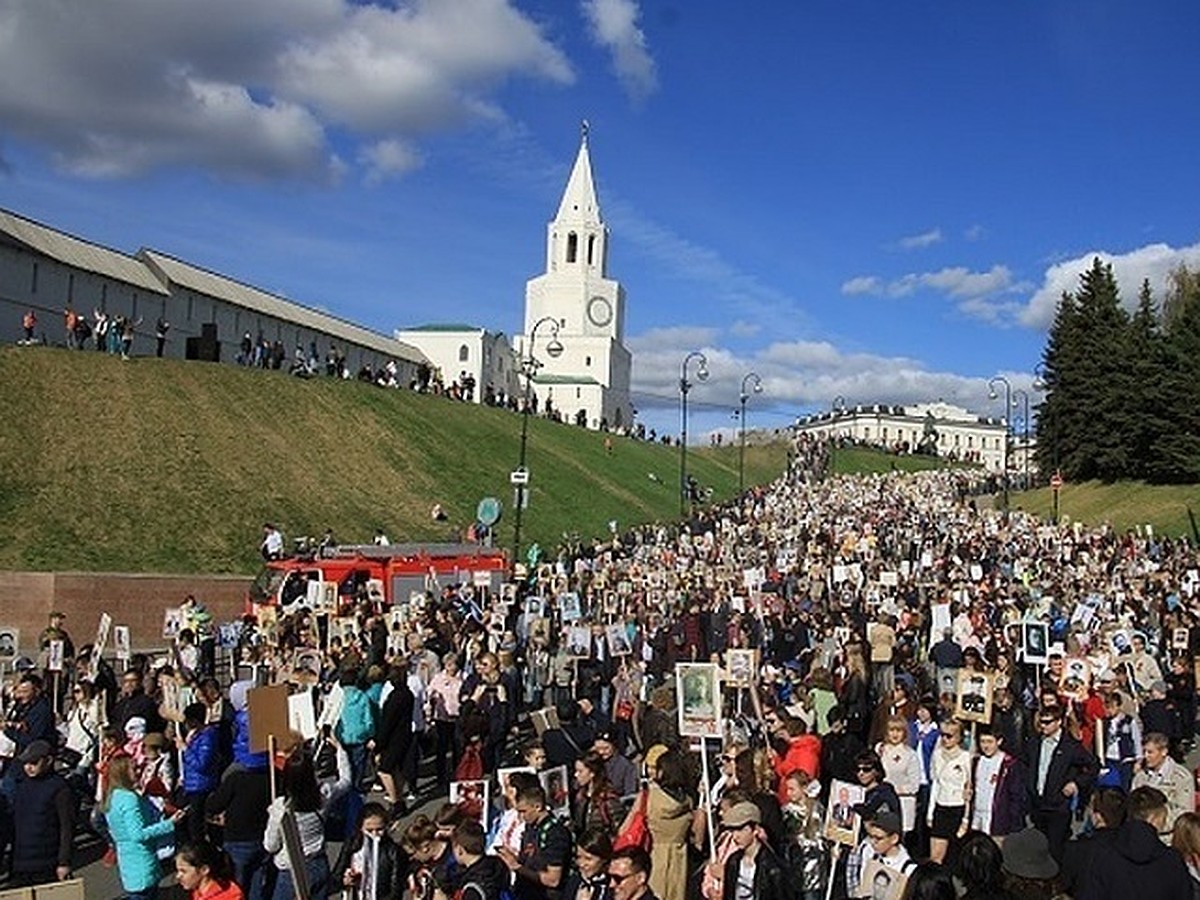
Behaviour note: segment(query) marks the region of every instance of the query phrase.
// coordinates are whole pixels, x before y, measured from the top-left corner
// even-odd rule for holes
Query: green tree
[[[1126,339],[1128,363],[1128,403],[1130,464],[1125,477],[1153,480],[1163,477],[1163,461],[1160,457],[1163,437],[1173,429],[1166,400],[1167,380],[1165,346],[1150,285],[1146,279],[1139,294],[1139,304],[1130,322]]]
[[[1200,410],[1197,406],[1197,398],[1200,394],[1200,276],[1181,265],[1171,273],[1163,306],[1162,390],[1156,414],[1170,423],[1159,435],[1152,455],[1153,465],[1146,475],[1149,480],[1166,483],[1184,483],[1200,481]]]

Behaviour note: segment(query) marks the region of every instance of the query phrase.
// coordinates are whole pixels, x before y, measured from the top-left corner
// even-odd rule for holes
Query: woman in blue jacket
[[[119,876],[127,897],[133,900],[155,900],[162,874],[156,852],[157,840],[173,834],[176,823],[183,818],[184,812],[179,810],[170,818],[162,819],[154,805],[136,792],[131,757],[122,755],[113,757],[109,763],[103,808],[108,829],[116,851]]]

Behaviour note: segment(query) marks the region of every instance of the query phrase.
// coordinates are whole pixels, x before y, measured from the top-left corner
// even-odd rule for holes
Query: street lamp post
[[[1004,421],[1004,440],[1002,454],[1003,507],[1006,515],[1009,509],[1008,459],[1009,437],[1009,419],[1012,406],[1012,386],[1006,377],[998,375],[988,381],[989,393],[989,398],[994,401],[998,396],[995,386],[997,382],[1003,384],[1005,400],[1004,407],[1005,412]]]
[[[523,510],[529,485],[529,478],[526,463],[528,426],[531,402],[531,381],[542,364],[533,355],[537,333],[542,326],[549,325],[551,338],[546,347],[547,354],[552,358],[557,358],[563,351],[563,346],[558,339],[559,321],[550,315],[538,320],[530,330],[527,350],[520,363],[520,370],[525,379],[522,407],[522,423],[518,467],[511,478],[516,492],[512,565],[518,565],[521,546],[521,535]]]
[[[701,351],[692,351],[683,359],[679,384],[681,403],[680,479],[680,518],[686,517],[688,510],[689,493],[688,489],[686,464],[688,419],[687,410],[687,398],[692,385],[688,380],[688,366],[693,361],[697,361],[695,376],[698,381],[706,381],[709,375],[706,356]]]
[[[744,376],[741,383],[739,419],[740,442],[739,451],[739,495],[744,494],[744,460],[746,440],[745,420],[747,402],[749,398],[748,383],[753,382],[752,392],[756,394],[763,392],[763,385],[760,376],[753,372],[751,372]]]
[[[837,442],[838,438],[837,433],[837,426],[836,421],[845,413],[845,399],[842,395],[838,395],[833,398],[831,405],[831,413],[834,420],[830,430],[829,459],[829,467],[831,476],[836,474],[836,468],[835,466]]]
[[[1022,456],[1023,490],[1029,490],[1030,485],[1029,476],[1029,414],[1030,406],[1028,393],[1023,389],[1017,388],[1012,391],[1014,396],[1019,396],[1022,402],[1022,437],[1023,445]]]
[[[1053,472],[1050,479],[1052,494],[1052,510],[1051,515],[1052,523],[1057,525],[1059,516],[1059,494],[1061,483],[1061,474],[1059,468],[1057,433],[1057,427],[1053,426],[1050,430],[1049,435]],[[1034,369],[1035,378],[1032,387],[1034,391],[1043,392],[1047,390],[1046,372],[1044,363],[1038,363]],[[1039,432],[1040,434],[1042,420],[1039,415]]]

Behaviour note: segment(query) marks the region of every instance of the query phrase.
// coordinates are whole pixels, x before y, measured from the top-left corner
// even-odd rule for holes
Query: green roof
[[[533,378],[534,383],[551,385],[558,384],[591,385],[599,385],[599,382],[594,378],[590,376],[581,376],[583,377],[560,375],[538,375]]]
[[[417,332],[475,332],[481,330],[479,327],[463,323],[432,323],[412,327],[399,329],[400,331]]]

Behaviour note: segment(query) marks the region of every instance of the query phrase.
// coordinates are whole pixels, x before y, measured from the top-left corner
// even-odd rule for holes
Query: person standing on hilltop
[[[163,358],[167,334],[171,326],[169,322],[164,316],[160,316],[157,320],[155,325],[156,353],[156,358]]]
[[[270,523],[263,523],[263,539],[260,545],[263,560],[277,560],[282,558],[284,546],[283,536],[276,526]]]

